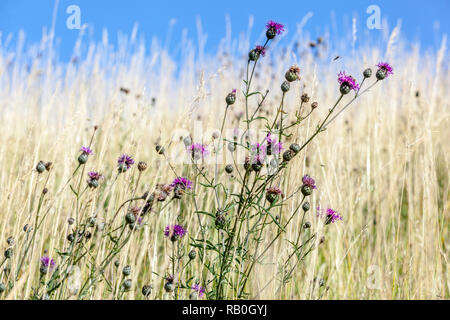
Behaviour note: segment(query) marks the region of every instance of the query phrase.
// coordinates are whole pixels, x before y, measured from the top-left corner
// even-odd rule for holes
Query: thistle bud
[[[283,92],[288,92],[290,88],[290,83],[288,81],[284,81],[281,86],[282,93]]]
[[[122,284],[123,289],[125,290],[129,290],[132,286],[132,280],[130,279],[126,279]]]
[[[307,185],[303,185],[301,188],[301,191],[304,196],[308,196],[311,195],[313,190],[311,186]]]
[[[121,261],[117,260],[114,262],[114,265],[117,269],[120,265],[120,262]]]
[[[68,219],[68,224],[71,225],[73,225],[75,221],[75,219],[71,217]]]
[[[50,171],[53,166],[53,163],[52,162],[49,162],[45,163],[45,169],[48,171]]]
[[[309,102],[310,98],[308,95],[309,94],[304,93],[303,95],[302,93],[301,100],[304,104],[305,103]]]
[[[250,61],[254,61],[258,60],[258,59],[260,55],[259,51],[258,51],[254,49],[252,49],[249,53],[249,59]]]
[[[45,171],[46,167],[45,169],[45,163],[43,161],[39,161],[36,167],[36,169],[39,174]]]
[[[312,110],[313,109],[316,109],[318,107],[318,103],[317,102],[313,102],[311,105]]]
[[[226,173],[230,174],[232,173],[234,169],[232,165],[230,165],[230,164],[226,166],[225,169]]]
[[[377,80],[384,80],[386,77],[387,73],[385,69],[380,68],[380,69],[377,70],[376,75]]]
[[[131,273],[131,266],[128,265],[124,267],[122,272],[124,276],[129,276]]]
[[[311,223],[309,222],[305,222],[303,226],[304,229],[307,229],[311,227]]]
[[[263,166],[261,163],[257,162],[258,163],[253,163],[252,165],[252,169],[256,172],[262,171],[261,170]]]
[[[152,286],[150,285],[144,285],[142,289],[142,294],[146,297],[147,297],[151,294],[152,288]]]
[[[305,211],[305,212],[309,210],[310,208],[310,204],[309,202],[305,202],[302,206],[303,211]]]
[[[340,86],[340,92],[342,95],[346,95],[347,94],[351,91],[351,87],[347,84],[349,83],[342,83]]]
[[[225,101],[226,99],[226,102],[227,106],[232,105],[235,103],[236,99],[236,89],[233,89],[232,92],[227,95]]]
[[[132,212],[128,212],[125,218],[125,219],[127,223],[128,224],[132,224],[136,221],[136,217]]]
[[[88,158],[88,154],[87,153],[83,153],[79,155],[78,160],[79,164],[85,164],[87,162]]]
[[[294,154],[292,150],[286,150],[283,154],[283,159],[284,161],[288,162],[293,159]]]
[[[94,179],[89,179],[87,182],[89,187],[94,189],[98,187],[99,185],[99,184],[98,180]],[[125,170],[121,171],[121,167],[123,167],[123,165],[119,165],[119,171],[122,172],[126,171],[126,167],[125,165]]]
[[[69,242],[73,242],[75,239],[75,238],[73,234],[69,234],[67,237],[67,239]]]
[[[4,253],[5,258],[7,259],[11,258],[13,254],[13,250],[12,248],[8,248]]]
[[[174,291],[175,287],[176,286],[172,283],[174,282],[166,282],[164,286],[165,291],[169,293]]]
[[[223,213],[219,211],[216,215],[215,224],[216,228],[219,229],[223,229],[225,227],[226,221],[225,217]]]
[[[13,237],[11,236],[7,238],[7,244],[10,246],[14,245],[14,241],[15,242]]]
[[[147,168],[147,163],[142,161],[141,160],[138,164],[138,166],[137,166],[139,171],[142,172],[146,170]]]
[[[300,151],[300,146],[296,143],[294,143],[290,145],[289,149],[296,154]]]
[[[195,250],[194,249],[190,251],[188,255],[190,260],[194,260],[195,259],[197,254]]]
[[[364,78],[370,78],[372,74],[372,69],[368,68],[364,70],[363,73]]]
[[[295,66],[291,66],[287,72],[285,73],[285,77],[288,82],[292,82],[298,80],[300,80],[300,69],[298,66],[294,65]]]

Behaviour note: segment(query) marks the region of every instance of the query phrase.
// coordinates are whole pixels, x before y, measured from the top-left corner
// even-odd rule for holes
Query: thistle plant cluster
[[[218,142],[213,149],[188,137],[183,141],[191,163],[180,169],[172,165],[166,154],[166,146],[156,145],[156,151],[166,162],[168,170],[173,173],[173,180],[156,184],[153,188],[140,195],[141,179],[148,168],[146,161],[135,163],[133,156],[124,153],[118,157],[116,170],[103,175],[97,168],[87,172],[90,157],[95,156],[93,144],[98,127],[95,127],[88,145],[81,147],[70,178],[54,196],[67,192],[72,194],[75,210],[67,222],[69,231],[65,241],[51,256],[45,251],[35,263],[40,273],[39,282],[33,285],[32,299],[66,299],[73,296],[82,299],[89,297],[94,287],[101,283],[105,286],[113,299],[121,299],[128,291],[139,291],[144,298],[156,297],[154,287],[159,286],[170,299],[205,299],[249,298],[251,291],[251,280],[257,266],[265,261],[268,251],[286,241],[282,238],[293,221],[301,221],[295,241],[289,241],[290,254],[278,264],[286,266],[280,280],[280,288],[290,281],[293,273],[304,264],[308,255],[319,247],[324,240],[323,233],[346,220],[337,208],[318,207],[311,211],[312,197],[322,189],[316,172],[301,172],[303,177],[290,195],[284,191],[287,167],[298,172],[301,168],[293,167],[294,159],[350,105],[367,91],[394,73],[392,67],[386,62],[379,62],[373,82],[366,86],[373,76],[370,68],[363,70],[361,81],[343,71],[337,75],[336,103],[331,107],[312,133],[303,141],[288,142],[293,135],[320,106],[316,101],[309,104],[310,96],[302,94],[294,121],[288,124],[285,100],[292,86],[299,85],[302,75],[300,67],[295,65],[287,69],[280,84],[281,98],[273,119],[257,115],[270,92],[253,91],[255,72],[270,49],[270,44],[285,31],[284,25],[270,20],[266,26],[266,41],[250,50],[242,90],[233,89],[225,96],[224,113],[220,132],[215,137]],[[49,177],[54,169],[51,162],[39,161],[34,170],[44,183],[34,188],[39,197],[37,205],[33,204],[30,213],[30,224],[24,225],[21,250],[16,253],[14,239],[9,239],[2,264],[6,266],[0,285],[0,295],[12,292],[17,281],[24,274],[25,261],[34,255],[36,238],[49,212],[41,210],[46,200]],[[167,262],[162,270],[154,271],[159,278],[159,283],[152,283],[147,279],[134,275],[131,265],[122,265],[127,259],[126,247],[133,241],[139,241],[143,227],[157,228],[156,217],[165,214],[165,208],[176,211],[176,218],[158,232]],[[231,108],[243,110],[245,131],[234,133],[232,142],[223,137],[228,112]],[[132,175],[128,198],[115,208],[110,207],[116,181],[126,175]],[[232,153],[240,148],[246,153],[245,162],[219,165],[218,155],[224,148]],[[74,285],[70,281],[74,266],[89,265],[88,271],[81,274],[80,284]],[[199,197],[202,189],[214,195],[213,211],[203,209],[204,200]],[[254,142],[249,134],[254,126],[266,128],[264,138]],[[238,192],[232,192],[225,185],[231,174],[238,183]],[[205,157],[215,157],[214,170],[209,170],[200,164]],[[194,208],[195,223],[187,221],[185,211],[188,204]],[[90,204],[95,202],[101,208],[91,215]],[[311,223],[315,218],[318,222],[315,230]],[[99,245],[106,254],[99,254]],[[257,98],[256,106],[250,102]],[[320,222],[324,230],[319,233]],[[295,207],[288,212],[287,207]]]

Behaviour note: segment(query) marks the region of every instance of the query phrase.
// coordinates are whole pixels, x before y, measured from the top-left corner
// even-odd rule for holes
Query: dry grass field
[[[245,98],[248,51],[254,47],[245,34],[238,39],[224,39],[221,51],[214,55],[202,52],[187,40],[180,44],[182,60],[173,60],[156,41],[146,45],[134,35],[121,37],[117,48],[108,43],[106,33],[104,42],[89,44],[86,57],[76,56],[83,42],[81,38],[70,63],[58,62],[51,35],[28,49],[8,46],[5,36],[0,45],[0,126],[2,130],[0,148],[0,283],[3,287],[0,299],[190,299],[196,283],[206,290],[197,293],[198,299],[449,299],[450,220],[449,179],[450,127],[448,51],[445,38],[438,52],[425,51],[416,44],[404,43],[397,28],[380,41],[353,47],[351,38],[336,39],[324,34],[323,43],[310,48],[308,34],[298,29],[288,46],[279,45],[276,38],[268,43],[265,56],[259,57],[250,90],[262,92]],[[389,61],[395,72],[362,95],[301,150],[272,181],[284,193],[275,206],[250,204],[237,216],[243,198],[254,195],[248,188],[267,172],[245,174],[243,159],[218,141],[232,141],[236,130],[246,131],[246,102],[250,115],[256,111],[249,140],[261,141],[279,113],[280,101],[284,98],[281,116],[285,127],[295,123],[300,104],[307,114],[313,101],[319,103],[310,116],[282,136],[283,152],[293,143],[304,144],[340,96],[337,74],[343,69],[360,83],[366,67],[375,71],[363,88],[374,82],[378,62]],[[151,193],[161,196],[161,184],[169,184],[180,175],[194,183],[176,199],[172,191],[164,201],[155,201],[140,223],[127,225],[125,218],[134,209],[140,214]],[[307,199],[311,209],[304,213],[299,207],[304,200],[299,190],[305,173],[314,178],[317,187]],[[192,163],[183,143],[186,136],[208,148],[208,155]],[[290,90],[284,95],[280,87],[290,66],[299,65],[301,79],[290,83]],[[343,219],[327,225],[317,213],[317,206],[336,209]],[[176,240],[164,235],[166,225],[180,224],[188,233]],[[126,172],[118,173],[117,160],[124,153],[136,161]],[[88,171],[99,171],[103,176],[97,188],[87,187]],[[80,147],[89,145],[93,152],[86,163],[79,166]],[[226,208],[227,224],[217,229],[217,211]],[[228,107],[224,99],[235,88],[236,102]],[[40,160],[53,164],[41,173],[36,170]],[[46,271],[43,255],[55,260]],[[352,99],[353,93],[343,96],[341,106]],[[224,170],[229,163],[235,168],[231,175]],[[147,164],[147,170],[138,170],[140,160]],[[239,232],[229,233],[237,220]],[[305,92],[310,98],[308,102],[300,103]],[[157,153],[155,146],[164,147],[164,154]],[[265,29],[261,27],[261,36],[262,44],[265,40]],[[187,256],[194,249],[197,254],[193,260]],[[225,109],[227,115],[220,135]],[[244,141],[239,152],[246,153]],[[230,236],[233,241],[226,255]]]

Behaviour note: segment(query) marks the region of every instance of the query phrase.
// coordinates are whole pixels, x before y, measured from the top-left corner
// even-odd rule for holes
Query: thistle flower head
[[[93,152],[89,147],[81,146],[83,147],[79,150],[83,152],[83,154],[89,155],[93,154]]]
[[[201,158],[203,158],[210,154],[209,153],[209,152],[205,145],[198,143],[194,143],[188,147],[187,146],[187,150],[192,157],[193,158],[197,160]]]
[[[272,153],[279,154],[283,149],[283,147],[282,142],[278,142],[277,138],[272,137],[271,133],[269,132],[266,137],[267,145],[267,154]]]
[[[50,258],[50,257],[46,255],[40,258],[41,266],[42,267],[43,267],[47,270],[52,271],[56,265],[56,263],[53,258]]]
[[[122,154],[118,159],[118,165],[121,166],[126,166],[127,169],[131,169],[130,168],[134,163],[134,161],[132,157],[126,154]]]
[[[182,177],[176,177],[178,178],[174,179],[170,186],[174,188],[176,187],[184,189],[191,189],[192,187],[192,182],[186,178]]]
[[[164,231],[164,236],[169,238],[173,241],[183,237],[187,232],[182,226],[178,225],[167,225]]]
[[[359,90],[359,86],[356,82],[356,81],[352,76],[344,74],[346,73],[342,71],[338,74],[338,81],[341,86],[344,85],[348,86],[350,89],[351,90],[355,90],[355,91]]]
[[[251,163],[254,164],[259,164],[263,163],[266,156],[267,148],[268,147],[264,144],[257,143],[251,146],[251,155],[252,155],[251,159]]]
[[[341,215],[336,211],[330,208],[325,209],[318,207],[317,208],[317,215],[320,217],[325,217],[325,224],[333,223],[339,220],[343,220]]]
[[[254,50],[260,54],[260,55],[264,57],[266,52],[266,50],[263,46],[259,45],[256,45],[255,49]]]
[[[191,288],[193,291],[197,292],[199,297],[201,298],[204,294],[205,292],[205,288],[201,286],[198,283],[194,284]]]
[[[99,180],[103,178],[103,176],[98,172],[92,171],[88,173],[88,177],[92,180]]]
[[[307,174],[305,175],[304,175],[302,179],[303,185],[309,186],[312,189],[316,189],[315,180]]]
[[[282,193],[281,189],[277,187],[270,187],[266,189],[266,193],[276,195],[281,195]]]
[[[285,31],[284,29],[284,25],[276,22],[272,20],[271,20],[267,22],[266,27],[267,31],[271,30],[275,31],[277,35],[279,35]]]
[[[392,74],[393,74],[393,69],[391,65],[389,63],[385,62],[381,62],[377,64],[378,70],[379,71],[381,71],[385,73],[385,77],[387,77]]]

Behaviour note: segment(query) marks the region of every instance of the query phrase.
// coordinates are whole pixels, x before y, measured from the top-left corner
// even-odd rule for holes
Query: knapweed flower
[[[267,150],[267,146],[264,144],[257,143],[251,146],[251,158],[249,159],[251,162],[252,169],[257,172],[261,170],[263,164],[265,159]]]
[[[285,77],[287,81],[292,82],[298,80],[300,80],[300,68],[296,65],[294,65],[289,68],[289,70],[285,73]]]
[[[79,155],[78,160],[79,164],[85,164],[87,162],[88,158],[89,155],[93,153],[91,149],[88,147],[84,147],[84,146],[79,150],[83,152]]]
[[[277,154],[279,154],[283,149],[283,147],[282,142],[278,142],[278,140],[277,139],[272,137],[270,132],[269,132],[266,137],[267,144],[266,151],[267,155],[271,155],[272,153]]]
[[[266,30],[266,35],[268,39],[272,39],[277,35],[279,35],[284,32],[284,25],[271,20],[266,24],[267,32]]]
[[[356,81],[352,76],[344,74],[346,73],[342,71],[338,74],[338,81],[340,85],[340,93],[344,95],[348,93],[352,90],[358,91],[359,90],[359,86],[356,82]]]
[[[84,147],[84,146],[79,150],[83,153],[87,155],[89,155],[93,154],[92,150],[88,147]]]
[[[256,47],[249,52],[249,60],[254,61],[258,60],[260,56],[265,56],[266,51],[265,47],[261,46],[262,45],[257,45]]]
[[[266,189],[266,198],[269,203],[272,203],[276,201],[280,195],[283,196],[281,189],[280,189],[277,187],[270,187]]]
[[[308,175],[304,175],[302,179],[303,184],[301,188],[301,191],[302,193],[305,197],[311,195],[314,188],[315,189],[316,189],[315,180]]]
[[[182,177],[177,177],[177,178],[173,180],[173,181],[170,185],[171,187],[176,188],[187,189],[191,189],[192,187],[192,182],[186,178]]]
[[[381,62],[377,64],[378,69],[376,75],[376,76],[378,80],[382,80],[386,78],[390,75],[393,74],[393,69],[388,62]]]
[[[45,274],[49,271],[52,272],[56,265],[56,263],[53,259],[46,255],[40,258],[41,267],[40,265],[40,270],[41,274]]]
[[[164,231],[164,236],[168,238],[170,238],[170,240],[174,242],[183,237],[187,232],[182,226],[178,225],[167,225]]]
[[[132,157],[126,154],[122,154],[118,159],[118,168],[119,172],[124,172],[129,169],[131,168],[131,167],[134,163],[134,161]]]
[[[204,288],[198,284],[196,284],[198,283],[194,284],[191,288],[194,292],[198,294],[198,298],[199,296],[200,298],[204,295],[205,291],[205,288]]]
[[[88,176],[89,178],[87,182],[89,187],[93,188],[97,188],[99,184],[99,180],[102,179],[103,179],[103,177],[100,173],[93,171],[92,171],[88,173]]]
[[[308,185],[309,186],[313,189],[316,189],[315,180],[307,174],[303,176],[302,181],[304,185]]]
[[[157,201],[159,201],[161,202],[166,200],[172,190],[175,187],[169,184],[159,184],[157,185],[157,190],[159,191],[157,194]]]
[[[256,45],[255,50],[256,51],[262,56],[264,57],[266,52],[266,50],[263,46],[259,45]]]
[[[227,106],[232,105],[235,103],[236,99],[236,89],[234,89],[227,95],[225,101],[226,99]]]
[[[187,150],[192,158],[195,160],[200,160],[198,159],[203,158],[210,154],[209,153],[208,149],[202,144],[198,143],[194,143],[188,147]]]
[[[333,223],[339,220],[343,220],[341,215],[336,211],[330,208],[325,209],[318,207],[317,208],[317,216],[321,217],[325,217],[325,224],[328,224]]]

